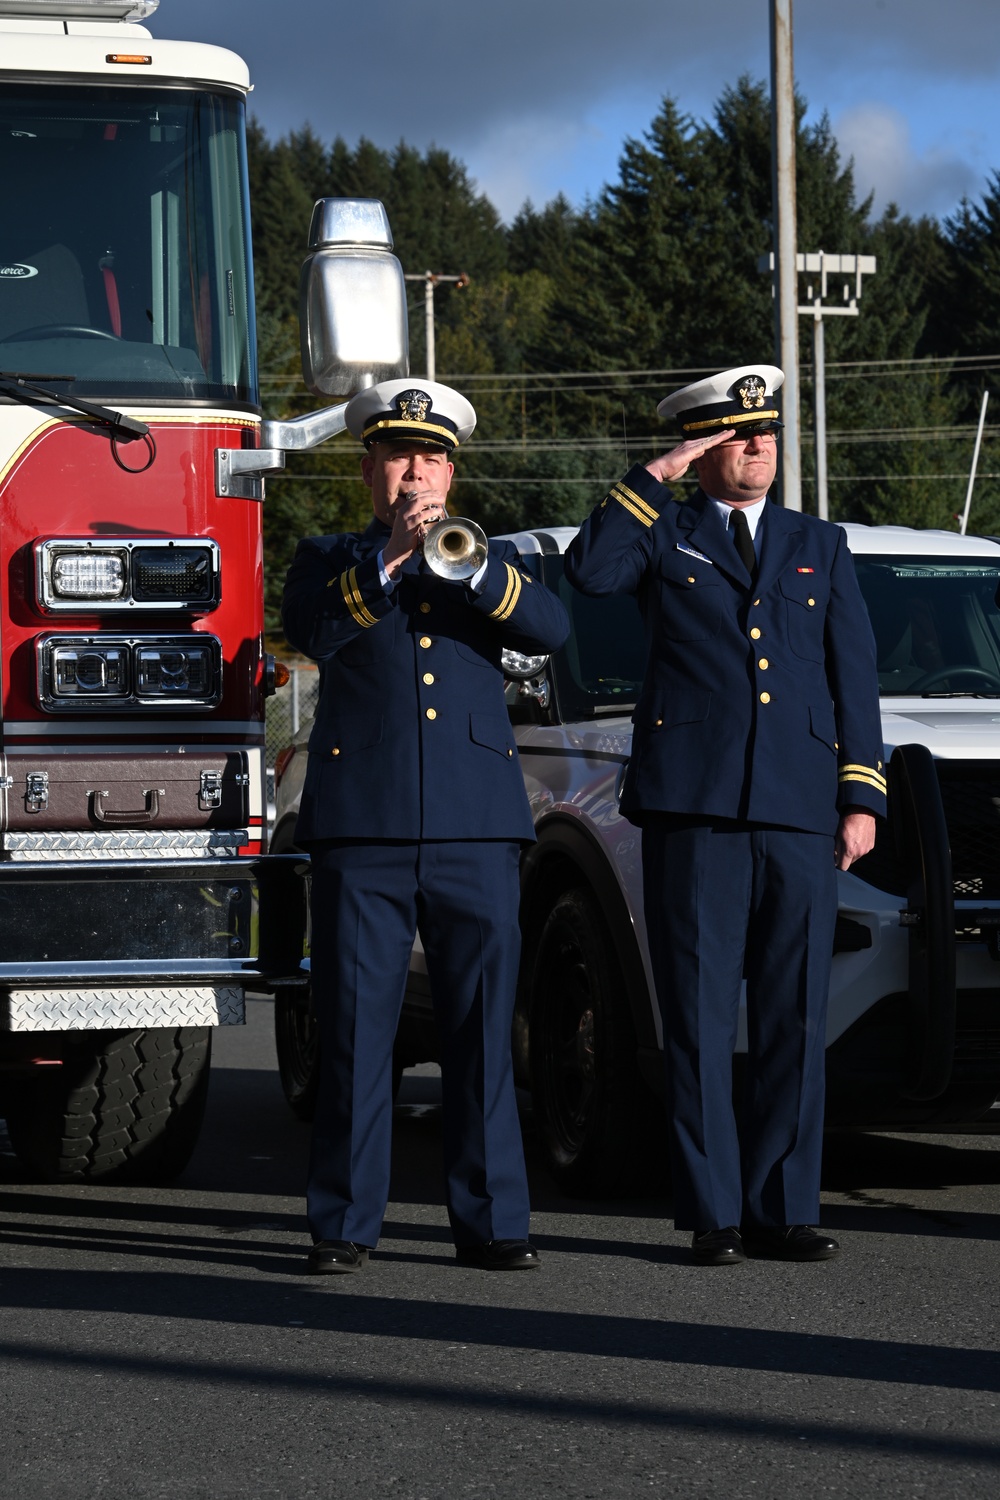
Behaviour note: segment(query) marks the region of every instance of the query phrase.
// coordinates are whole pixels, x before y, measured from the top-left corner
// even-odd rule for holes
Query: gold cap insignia
[[[764,406],[766,385],[760,376],[750,374],[739,388],[739,394],[745,410],[759,409]]]
[[[417,389],[413,389],[398,396],[396,403],[401,416],[404,420],[419,423],[424,422],[432,403],[429,395]]]

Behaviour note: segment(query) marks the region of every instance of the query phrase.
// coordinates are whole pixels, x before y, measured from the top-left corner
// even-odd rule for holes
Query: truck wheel
[[[11,1144],[20,1163],[34,1176],[49,1182],[76,1181],[154,1184],[175,1178],[185,1167],[196,1145],[205,1107],[210,1069],[211,1033],[208,1028],[165,1028],[125,1032],[83,1033],[59,1069],[50,1069],[10,1112],[7,1123]]]
[[[547,1167],[560,1189],[576,1197],[622,1196],[649,1191],[658,1184],[654,1163],[665,1153],[665,1132],[656,1129],[654,1112],[638,1070],[635,1034],[620,966],[608,928],[595,898],[585,889],[572,889],[557,899],[542,929],[532,970],[529,1037],[532,1096]]]
[[[319,1047],[317,1022],[312,1009],[310,989],[278,988],[275,995],[275,1040],[280,1079],[285,1098],[297,1117],[309,1123],[314,1118],[319,1079]]]

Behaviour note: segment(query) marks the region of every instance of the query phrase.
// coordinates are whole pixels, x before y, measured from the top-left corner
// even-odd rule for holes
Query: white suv
[[[1000,1084],[1000,543],[943,532],[847,525],[845,529],[876,636],[890,810],[873,852],[839,877],[839,904],[827,1034],[828,1124],[896,1124],[972,1120],[991,1108]],[[568,643],[544,666],[512,658],[508,700],[538,839],[522,858],[522,958],[513,1043],[518,1081],[532,1091],[535,1121],[552,1175],[566,1192],[601,1195],[642,1188],[662,1153],[656,1101],[664,1092],[660,1025],[651,981],[642,912],[639,832],[619,816],[618,797],[646,654],[639,613],[631,597],[586,598],[564,580],[562,555],[575,533],[570,527],[513,534],[526,565],[561,596],[573,621]],[[307,986],[277,995],[276,1031],[285,1093],[298,1113],[310,1113],[315,1085],[315,1047]],[[436,1057],[424,959],[417,944],[396,1047],[398,1068]],[[306,762],[308,727],[283,756],[273,849],[294,847],[294,820]]]

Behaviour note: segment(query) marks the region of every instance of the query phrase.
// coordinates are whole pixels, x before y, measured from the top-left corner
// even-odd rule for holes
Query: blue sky
[[[710,117],[721,89],[744,73],[768,79],[768,0],[466,0],[466,4],[381,0],[376,5],[325,0],[164,0],[149,24],[154,34],[230,45],[247,59],[255,85],[251,108],[273,139],[308,122],[325,141],[341,135],[352,145],[362,135],[387,148],[401,139],[421,149],[435,143],[460,158],[506,219],[529,197],[538,207],[561,191],[577,205],[613,179],[624,138],[643,134],[667,94],[695,118]],[[909,214],[947,215],[963,196],[978,198],[992,169],[1000,169],[1000,0],[794,0],[795,73],[813,120],[827,111],[844,157],[854,156],[859,198],[874,190],[876,212],[893,200]]]

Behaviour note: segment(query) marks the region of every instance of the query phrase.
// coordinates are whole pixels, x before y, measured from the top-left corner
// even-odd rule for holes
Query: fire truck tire
[[[51,1182],[70,1181],[152,1184],[174,1179],[185,1167],[196,1145],[203,1115],[209,1079],[211,1032],[208,1028],[167,1028],[138,1031],[93,1033],[73,1049],[61,1068],[50,1070],[8,1116],[10,1142],[22,1166],[38,1179]]]
[[[596,898],[585,888],[573,888],[557,897],[542,928],[532,968],[529,1031],[531,1089],[539,1136],[550,1175],[564,1192],[577,1197],[615,1197],[646,1193],[661,1185],[653,1175],[657,1157],[654,1119],[638,1069],[635,1034],[625,986],[612,938]]]
[[[306,1122],[311,1122],[314,1117],[319,1079],[319,1058],[318,1031],[309,989],[279,988],[275,996],[275,1042],[281,1085],[287,1102],[295,1115]]]

